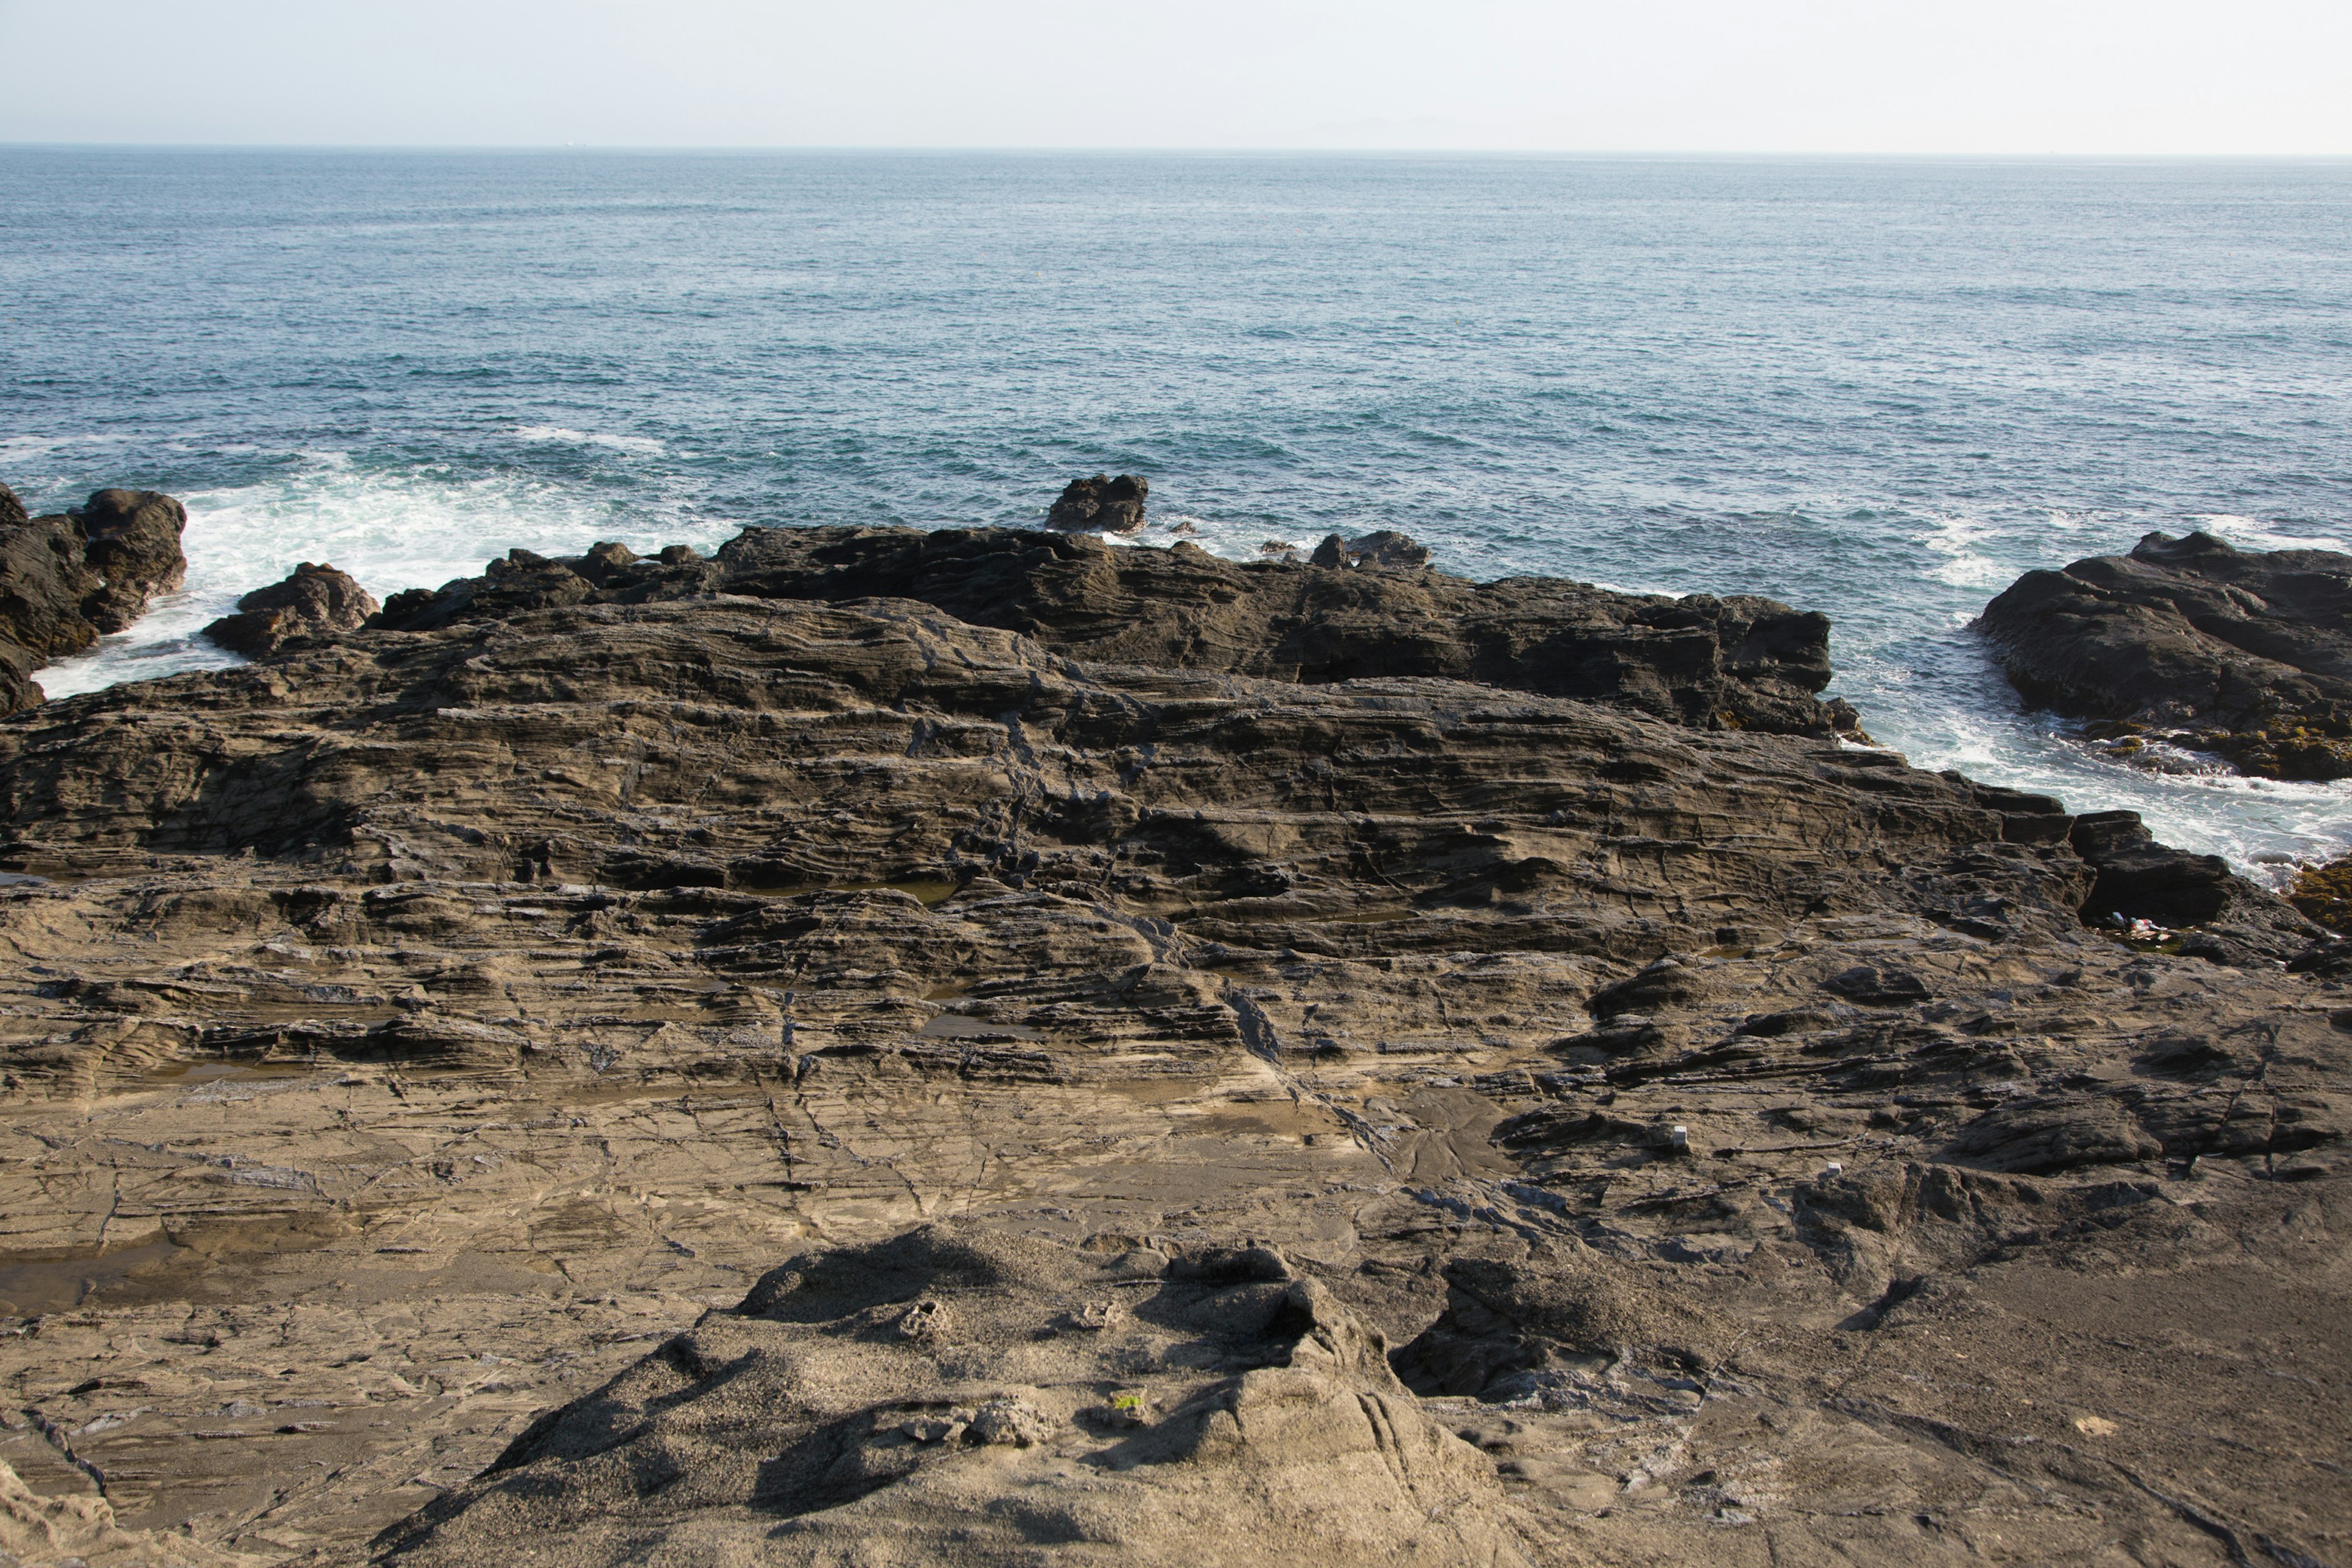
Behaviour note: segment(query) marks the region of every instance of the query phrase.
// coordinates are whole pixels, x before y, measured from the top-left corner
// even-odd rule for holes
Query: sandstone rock
[[[2242,552],[2202,531],[2178,539],[2159,532],[2146,535],[2128,555],[2089,558],[2061,570],[2029,573],[1988,605],[1977,627],[1992,641],[2012,682],[2028,699],[2061,712],[2165,736],[2225,756],[2247,773],[2282,778],[2326,779],[2352,776],[2352,556],[2324,551]]]
[[[239,598],[236,614],[216,619],[203,629],[206,637],[233,651],[249,654],[270,653],[297,637],[329,637],[356,630],[382,607],[351,575],[324,563],[304,563],[281,582],[251,592]]]
[[[1429,675],[1313,682],[1070,651],[1123,644],[1075,606],[1145,605],[1147,586],[1425,584],[1420,571],[1123,566],[1088,541],[838,531],[671,559],[524,557],[336,642],[52,705],[0,726],[0,1373],[26,1419],[0,1447],[42,1498],[89,1485],[42,1432],[105,1475],[121,1528],[322,1563],[1476,1561],[1789,1561],[1928,1562],[1990,1517],[2014,1561],[2213,1560],[2217,1537],[2175,1507],[2305,1556],[2352,1529],[2337,1404],[2276,1394],[2352,1376],[2336,1323],[2352,963],[2269,896],[2111,817],[1833,742]],[[950,598],[960,569],[1024,595],[1059,647],[866,585],[897,580]],[[2113,900],[2191,921],[2154,946],[2103,930]],[[2074,1422],[2091,1406],[2118,1427],[2085,1464]]]
[[[1033,1342],[1049,1292],[1095,1282],[1111,1261],[971,1226],[932,1226],[876,1247],[843,1249],[786,1271],[824,1270],[828,1285],[804,1305],[805,1285],[761,1286],[736,1313],[716,1312],[604,1389],[533,1424],[486,1472],[381,1540],[379,1562],[418,1565],[485,1562],[597,1563],[755,1552],[786,1562],[1008,1563],[1031,1560],[1043,1544],[1136,1563],[1283,1561],[1299,1539],[1315,1540],[1318,1562],[1523,1562],[1522,1539],[1486,1461],[1417,1410],[1381,1360],[1381,1347],[1320,1287],[1118,1274],[1139,1309],[1110,1342]],[[919,1280],[971,1328],[952,1362],[860,1339],[855,1311]],[[1092,1406],[1096,1371],[1106,1356],[1147,1371],[1134,1391],[1172,1412],[1154,1427],[1073,1425],[1063,1413]],[[922,1415],[1010,1374],[1024,1389],[985,1394],[954,1442],[955,1420]],[[991,1463],[969,1449],[1007,1449]]]
[[[103,489],[77,511],[29,519],[14,492],[0,493],[0,715],[22,710],[43,700],[31,677],[45,663],[91,646],[101,634],[124,630],[156,594],[175,591],[184,580],[185,564],[178,541],[186,518],[179,501],[155,492]]]
[[[1066,531],[1095,531],[1122,534],[1137,532],[1144,527],[1149,484],[1140,475],[1098,476],[1071,481],[1051,507],[1045,522],[1048,528]]]

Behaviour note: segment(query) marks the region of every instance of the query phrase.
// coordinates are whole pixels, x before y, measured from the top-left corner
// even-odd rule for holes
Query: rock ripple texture
[[[1612,688],[1599,700],[1397,670],[1355,679],[1272,650],[1328,636],[1258,608],[1389,581],[1384,568],[1189,571],[1063,539],[841,531],[638,560],[614,546],[393,601],[374,627],[216,670],[53,702],[0,724],[0,1126],[6,1461],[41,1498],[95,1495],[121,1532],[273,1558],[394,1563],[2181,1563],[2342,1561],[2350,1542],[2345,1152],[2349,963],[2293,910],[2139,827],[1821,736],[1735,728]],[[1657,604],[1549,584],[1528,601],[1587,605],[1575,635],[1651,669]],[[1198,590],[1185,618],[1159,618],[1138,583]],[[2171,928],[2139,944],[2092,926],[2117,910]],[[1343,595],[1332,616],[1361,647],[1376,624]],[[1440,637],[1399,598],[1399,643]],[[1724,608],[1690,607],[1720,658]]]
[[[2324,551],[2244,552],[2200,531],[2181,538],[2151,532],[2126,555],[2087,558],[2061,570],[2028,573],[1988,606],[1979,623],[2021,693],[2062,713],[2104,721],[2106,735],[2147,730],[2222,755],[2246,773],[2273,777],[2324,780],[2352,776],[2352,556]]]
[[[45,663],[88,647],[103,634],[125,630],[156,595],[176,591],[184,582],[186,566],[180,542],[186,519],[181,502],[161,493],[112,489],[95,491],[82,508],[62,514],[30,518],[14,492],[0,485],[0,714],[19,711],[43,700],[30,676]]]

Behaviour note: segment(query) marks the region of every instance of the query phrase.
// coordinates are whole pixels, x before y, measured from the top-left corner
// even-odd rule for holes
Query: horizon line
[[[869,143],[399,142],[43,141],[0,139],[0,152],[195,153],[707,155],[710,156],[830,155],[1169,157],[1397,157],[1677,161],[1799,161],[2060,163],[2352,163],[2352,152],[2152,152],[2069,150],[2041,152],[1673,149],[1301,145],[1249,146]]]

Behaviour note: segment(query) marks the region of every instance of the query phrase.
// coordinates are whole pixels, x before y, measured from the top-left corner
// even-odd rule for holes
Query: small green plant
[[[1123,1414],[1141,1414],[1143,1401],[1140,1394],[1129,1392],[1114,1395],[1111,1401],[1112,1409]]]

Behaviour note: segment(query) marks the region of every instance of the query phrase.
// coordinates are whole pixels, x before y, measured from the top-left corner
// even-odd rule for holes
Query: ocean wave
[[[488,557],[518,546],[546,554],[576,554],[600,540],[617,540],[646,552],[677,542],[712,547],[737,531],[732,525],[688,519],[675,508],[621,507],[610,500],[538,478],[508,474],[460,480],[428,473],[366,468],[339,451],[304,453],[306,468],[285,479],[253,486],[192,491],[182,497],[190,517],[182,540],[189,568],[184,590],[159,601],[127,631],[103,638],[94,649],[44,668],[36,678],[52,698],[196,669],[226,668],[243,661],[201,638],[201,627],[231,612],[244,593],[279,580],[303,561],[326,562],[348,572],[379,599],[409,587],[431,587],[482,571]]]

